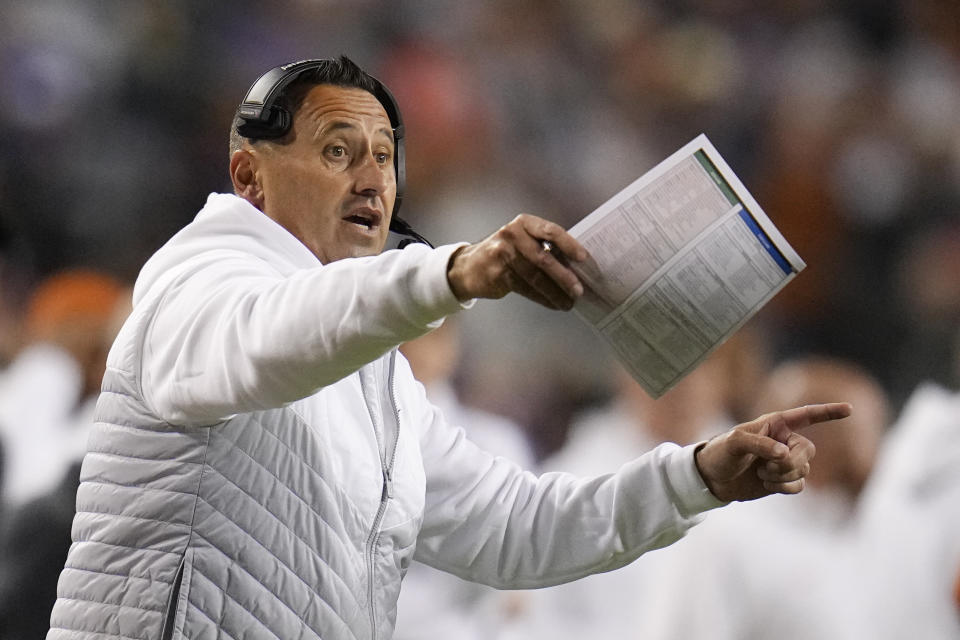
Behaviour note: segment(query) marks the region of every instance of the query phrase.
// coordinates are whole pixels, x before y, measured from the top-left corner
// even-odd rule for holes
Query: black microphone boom
[[[397,216],[393,216],[389,226],[390,231],[399,235],[406,236],[399,244],[397,248],[402,249],[410,244],[419,243],[425,244],[431,248],[436,248],[427,239],[418,233],[404,220]]]

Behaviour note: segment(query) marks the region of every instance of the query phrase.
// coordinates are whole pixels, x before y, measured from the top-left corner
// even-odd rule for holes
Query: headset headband
[[[272,69],[261,75],[248,91],[237,112],[240,121],[237,130],[241,136],[252,139],[276,139],[284,136],[292,125],[293,117],[289,110],[276,103],[290,84],[303,74],[336,61],[323,59],[311,59],[286,64]],[[373,94],[384,108],[387,114],[393,131],[394,143],[394,165],[396,180],[396,196],[391,219],[391,229],[400,233],[398,215],[405,187],[405,175],[404,128],[398,105],[389,90],[377,79],[369,76],[374,85]]]

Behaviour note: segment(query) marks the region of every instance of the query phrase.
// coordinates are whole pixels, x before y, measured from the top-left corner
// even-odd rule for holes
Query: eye
[[[346,153],[346,149],[341,145],[332,145],[327,148],[327,154],[334,158],[340,158],[345,157]]]
[[[390,153],[381,152],[376,154],[375,155],[376,161],[380,164],[387,164],[390,159]]]

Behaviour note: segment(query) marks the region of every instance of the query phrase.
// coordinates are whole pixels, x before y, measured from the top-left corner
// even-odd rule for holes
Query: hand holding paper
[[[447,276],[452,290],[459,300],[464,301],[474,298],[501,298],[512,290],[548,308],[569,310],[583,293],[583,287],[578,277],[571,269],[566,260],[560,261],[553,250],[545,250],[544,241],[570,259],[583,261],[587,256],[586,250],[566,231],[558,225],[538,217],[522,214],[483,241],[457,249],[449,261]]]

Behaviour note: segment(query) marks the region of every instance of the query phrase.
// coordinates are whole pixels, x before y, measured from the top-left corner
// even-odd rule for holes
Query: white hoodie
[[[322,265],[293,235],[237,196],[213,194],[196,219],[148,260],[135,287],[133,313],[112,348],[78,495],[73,544],[60,583],[49,638],[303,638],[390,638],[401,579],[412,557],[465,578],[503,588],[543,587],[622,566],[649,549],[675,541],[698,520],[697,513],[718,505],[695,470],[692,449],[665,445],[610,475],[582,480],[562,473],[537,477],[472,446],[428,401],[395,346],[427,331],[460,307],[446,280],[446,265],[457,244],[432,250],[422,246]]]

